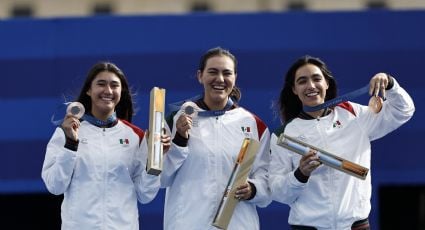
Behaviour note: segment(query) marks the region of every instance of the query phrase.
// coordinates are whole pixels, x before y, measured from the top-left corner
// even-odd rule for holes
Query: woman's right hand
[[[78,130],[80,126],[80,122],[79,119],[72,115],[67,114],[65,117],[63,122],[61,126],[65,133],[66,137],[76,141],[78,140]]]
[[[318,161],[319,159],[316,153],[316,152],[310,150],[307,154],[303,155],[301,159],[300,158],[299,168],[302,174],[306,176],[310,176],[310,175],[317,167],[321,165],[322,164]]]
[[[189,131],[192,127],[192,117],[188,115],[184,114],[181,114],[179,118],[177,119],[176,126],[177,132],[183,137],[187,139],[189,138]]]

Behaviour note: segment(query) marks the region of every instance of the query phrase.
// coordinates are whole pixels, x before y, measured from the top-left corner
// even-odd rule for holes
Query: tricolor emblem
[[[342,126],[340,121],[338,119],[337,121],[333,123],[333,128],[341,128],[341,126]]]
[[[250,133],[251,132],[250,127],[241,127],[242,131],[246,133]]]
[[[129,144],[129,140],[127,139],[119,139],[120,144],[128,145]]]

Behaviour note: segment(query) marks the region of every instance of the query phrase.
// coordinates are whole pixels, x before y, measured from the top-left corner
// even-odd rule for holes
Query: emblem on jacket
[[[341,122],[338,120],[333,123],[333,128],[341,128],[342,126]]]
[[[241,129],[243,133],[244,133],[246,137],[249,137],[251,133],[251,127],[248,126],[244,127],[246,126],[242,126]]]
[[[252,132],[251,131],[251,127],[247,126],[249,127],[246,127],[242,126],[241,128],[243,132],[248,133]]]
[[[125,139],[119,139],[119,143],[124,147],[130,146],[129,145],[129,141],[126,137]]]

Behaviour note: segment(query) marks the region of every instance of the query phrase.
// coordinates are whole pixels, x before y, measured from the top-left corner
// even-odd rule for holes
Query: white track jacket
[[[145,169],[147,153],[147,146],[146,141],[143,137],[143,131],[125,121],[119,120],[117,124],[110,128],[100,128],[82,120],[79,130],[79,144],[77,152],[64,148],[65,136],[61,128],[56,129],[47,146],[46,154],[42,170],[42,177],[48,190],[54,194],[65,194],[61,209],[62,229],[67,230],[83,229],[92,230],[96,229],[139,230],[137,199],[142,203],[150,202],[157,194],[160,184],[159,177],[147,174]]]
[[[362,180],[327,166],[322,165],[313,171],[306,184],[295,179],[294,172],[298,167],[301,156],[277,145],[278,134],[274,133],[271,139],[271,148],[272,156],[269,185],[272,192],[273,200],[290,205],[289,224],[313,226],[319,229],[332,229],[337,230],[350,229],[353,222],[367,218],[371,208],[370,202],[371,194],[371,171],[367,176],[366,180]],[[370,169],[371,163],[371,146],[370,142],[382,137],[397,128],[410,119],[414,112],[414,105],[412,99],[399,85],[394,78],[394,85],[387,93],[387,99],[383,104],[382,110],[377,114],[372,112],[365,106],[350,102],[342,103],[335,107],[329,115],[316,119],[307,120],[296,118],[287,124],[284,133],[289,136],[293,137],[363,166]]]
[[[270,153],[270,133],[265,124],[258,118],[243,108],[237,107],[220,116],[206,117],[195,117],[195,126],[189,131],[190,135],[187,147],[181,147],[173,143],[164,160],[164,167],[161,177],[161,187],[167,187],[166,194],[164,222],[164,230],[198,230],[217,229],[211,225],[213,220],[242,144],[243,139],[248,136],[260,142],[260,148],[248,177],[248,181],[256,185],[256,195],[252,199],[239,202],[236,207],[227,230],[251,230],[259,229],[259,218],[256,210],[256,206],[265,207],[271,202],[270,194],[267,183]],[[172,135],[174,137],[176,130],[175,124],[180,112],[174,116],[174,124]]]

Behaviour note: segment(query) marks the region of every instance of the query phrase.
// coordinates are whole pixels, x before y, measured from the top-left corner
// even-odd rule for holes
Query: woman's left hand
[[[163,145],[163,154],[165,154],[170,149],[171,143],[171,136],[168,134],[167,133],[165,129],[164,130],[163,134],[161,134],[161,142]]]
[[[246,182],[245,183],[245,184],[238,186],[236,191],[235,194],[235,198],[241,200],[246,200],[250,198],[252,194],[252,189],[250,183]]]
[[[370,81],[369,88],[369,95],[378,96],[380,93],[383,99],[384,97],[385,99],[385,90],[387,87],[389,82],[388,75],[385,73],[378,73],[372,77]]]

